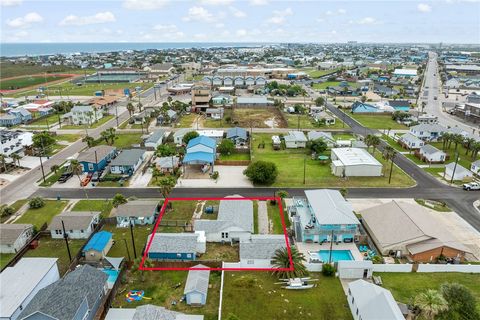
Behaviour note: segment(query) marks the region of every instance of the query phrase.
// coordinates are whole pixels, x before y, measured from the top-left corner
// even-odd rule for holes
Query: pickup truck
[[[470,182],[472,183],[463,184],[463,189],[468,191],[473,190],[480,190],[480,184],[476,182]]]
[[[73,176],[73,172],[65,172],[59,177],[58,182],[60,183],[64,183]]]

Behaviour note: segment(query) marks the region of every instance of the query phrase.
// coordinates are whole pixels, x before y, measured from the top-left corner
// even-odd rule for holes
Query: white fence
[[[373,272],[412,272],[412,265],[410,264],[373,264]]]
[[[418,267],[417,272],[451,272],[472,273],[480,273],[480,265],[454,264],[419,264]]]
[[[306,263],[305,265],[307,270],[311,272],[321,272],[323,263]]]

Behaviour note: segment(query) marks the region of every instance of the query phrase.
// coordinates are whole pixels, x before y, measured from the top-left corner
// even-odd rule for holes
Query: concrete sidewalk
[[[258,233],[261,234],[269,234],[269,221],[268,214],[267,205],[266,201],[258,201]]]

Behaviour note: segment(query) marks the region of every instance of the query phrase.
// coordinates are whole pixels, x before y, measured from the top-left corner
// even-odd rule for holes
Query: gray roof
[[[247,138],[247,132],[245,129],[237,127],[235,127],[227,130],[226,138],[228,139],[235,138],[240,138],[244,140],[248,139]]]
[[[89,308],[92,308],[102,292],[108,278],[107,274],[95,268],[88,265],[82,265],[59,280],[52,284],[40,290],[34,297],[20,315],[19,319],[24,318],[36,312],[40,312],[53,318],[65,320],[74,319],[79,307],[86,297]]]
[[[191,292],[200,292],[206,296],[208,291],[209,278],[210,272],[209,270],[191,270],[197,268],[208,268],[205,266],[200,264],[191,268],[188,274],[186,283],[185,285],[184,294],[187,294]]]
[[[57,258],[23,258],[12,267],[7,267],[0,275],[0,318],[10,318],[12,315],[31,293],[35,288],[43,279],[48,272],[55,266],[56,268]]]
[[[197,253],[197,243],[198,235],[195,233],[156,233],[151,244],[150,251],[148,252],[173,253]],[[147,244],[150,241],[151,235],[149,235]]]
[[[455,168],[455,162],[451,162],[445,166],[446,170],[448,168],[452,170],[453,171],[454,167],[455,169],[455,176],[459,174],[468,174],[469,172],[470,176],[472,174],[471,171],[461,165],[457,163],[456,168]]]
[[[348,284],[349,291],[354,298],[357,307],[359,311],[359,315],[364,319],[380,319],[401,320],[405,319],[390,291],[369,282],[359,279]]]
[[[167,111],[167,115],[171,118],[172,118],[176,117],[177,113],[176,111],[170,109],[168,110]]]
[[[237,97],[237,104],[270,104],[274,102],[268,100],[267,97],[263,96],[253,96],[251,97]]]
[[[217,232],[221,231],[223,229],[231,227],[235,228],[240,231],[253,232],[253,202],[250,200],[221,200],[220,202],[217,220],[195,220],[195,231],[202,230],[208,233]]]
[[[329,132],[313,131],[309,131],[307,134],[308,140],[312,141],[314,140],[321,139],[325,141],[326,142],[332,142],[333,144],[334,140],[332,134]]]
[[[145,141],[145,143],[153,143],[162,142],[165,134],[165,130],[161,130],[161,129],[153,132]]]
[[[410,142],[419,143],[423,141],[412,134],[410,133],[406,133],[400,137],[400,140],[407,142]]]
[[[170,156],[166,157],[162,157],[155,159],[155,164],[161,168],[168,168],[177,167],[179,163],[179,157],[173,156]]]
[[[429,132],[444,132],[448,130],[444,127],[438,124],[420,124],[411,127],[411,130]]]
[[[4,223],[0,224],[0,243],[3,244],[13,244],[24,231],[28,229],[33,228],[33,224],[2,224]]]
[[[351,205],[344,198],[338,190],[320,189],[316,190],[305,190],[305,194],[319,224],[360,224],[354,213]]]
[[[82,105],[78,106],[79,105],[75,106],[71,109],[71,112],[85,112],[94,111],[94,108],[92,106],[88,105]]]
[[[426,144],[420,148],[421,153],[424,154],[430,154],[428,155],[434,154],[439,152],[444,153],[444,152],[433,146],[428,144]]]
[[[114,166],[135,165],[138,161],[145,153],[145,151],[140,149],[129,149],[127,150],[123,150],[113,161],[112,159],[111,165]]]
[[[17,107],[19,108],[14,109],[9,112],[14,113],[18,113],[22,115],[23,116],[27,116],[32,114],[27,110],[22,107]]]
[[[189,315],[185,314],[175,311],[169,310],[164,307],[148,304],[147,305],[139,306],[134,309],[132,308],[110,308],[106,317],[105,320],[203,320],[205,316],[201,315]]]
[[[88,228],[95,216],[100,215],[100,212],[78,211],[66,211],[59,214],[53,218],[47,230],[62,230],[62,220],[66,230],[84,230]]]
[[[175,130],[174,137],[182,137],[187,133],[193,130],[189,128],[182,128],[180,129],[176,131]]]
[[[167,71],[172,68],[174,68],[173,64],[171,63],[158,63],[151,66],[150,67],[151,70],[160,70]]]
[[[116,147],[104,145],[99,145],[88,149],[82,152],[78,155],[77,160],[80,162],[85,162],[96,163],[97,160],[100,161],[110,154],[116,150]]]
[[[154,215],[154,214],[158,212],[158,206],[159,202],[155,200],[132,200],[124,204],[119,205],[118,207],[113,209],[112,216],[125,217],[150,217]]]
[[[286,248],[286,241],[284,235],[252,235],[250,240],[241,242],[240,245],[240,259],[270,259],[274,256],[276,249]]]
[[[285,136],[284,137],[285,141],[289,141],[306,142],[307,140],[307,139],[304,133],[300,131],[289,131],[289,135]]]

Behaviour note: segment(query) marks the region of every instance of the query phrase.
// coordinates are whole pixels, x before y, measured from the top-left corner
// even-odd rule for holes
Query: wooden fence
[[[155,268],[190,268],[199,264],[201,264],[211,268],[221,268],[222,264],[222,261],[212,260],[196,260],[194,261],[152,261]]]
[[[215,163],[215,165],[219,165],[234,166],[247,166],[250,164],[250,160],[216,160]]]

